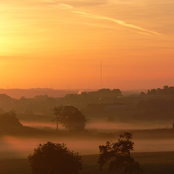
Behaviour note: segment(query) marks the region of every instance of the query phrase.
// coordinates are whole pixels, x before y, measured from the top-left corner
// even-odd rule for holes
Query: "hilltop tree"
[[[10,129],[18,127],[22,127],[22,125],[16,117],[16,113],[13,111],[8,111],[10,112],[6,112],[2,114],[0,114],[0,130],[3,129]]]
[[[73,153],[75,152],[69,150],[64,144],[57,144],[50,142],[45,143],[47,144],[39,144],[39,146],[38,147],[34,149],[34,153],[33,154],[28,156],[28,160],[29,160],[32,171],[32,174],[69,174],[67,173],[75,174],[79,174],[79,170],[83,169],[82,168],[82,164],[81,157],[77,154],[79,153]]]
[[[52,113],[56,116],[57,124],[57,131],[58,129],[58,124],[59,122],[63,124],[64,127],[70,130],[75,130],[80,131],[84,130],[85,125],[86,121],[85,117],[78,109],[73,106],[58,106],[53,109],[54,113]]]
[[[58,107],[54,107],[53,110],[53,115],[57,116],[56,117],[56,118],[57,132],[58,130],[58,126],[59,122],[63,121],[62,120],[62,116],[61,112],[63,107],[61,106],[56,106]]]
[[[101,171],[103,167],[107,162],[109,165],[109,171],[119,170],[123,170],[124,174],[135,174],[133,173],[139,174],[143,174],[143,170],[140,167],[139,163],[134,160],[131,156],[130,152],[133,151],[134,146],[134,142],[131,141],[132,137],[132,133],[126,132],[122,134],[120,134],[120,139],[118,139],[118,141],[114,143],[115,142],[111,142],[107,141],[105,146],[103,145],[99,146],[100,152],[101,153],[99,159],[98,163],[100,164],[100,169]]]

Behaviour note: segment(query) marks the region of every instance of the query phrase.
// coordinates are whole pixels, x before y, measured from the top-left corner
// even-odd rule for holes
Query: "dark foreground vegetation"
[[[144,174],[173,174],[174,172],[174,152],[148,152],[146,153],[132,153],[132,157],[138,162],[140,163],[142,168],[144,172]],[[31,170],[30,168],[28,159],[1,159],[0,162],[0,173],[3,174],[31,174]],[[106,165],[102,172],[99,171],[99,165],[96,161],[99,159],[99,155],[84,155],[86,156],[82,156],[83,166],[81,173],[82,174],[107,174],[108,172],[107,166]]]
[[[63,174],[67,173],[72,174],[79,174],[79,170],[83,169],[82,168],[82,163],[81,156],[74,152],[69,150],[65,145],[66,144],[53,143],[48,141],[47,143],[43,144],[39,144],[39,146],[38,147],[34,149],[34,153],[29,155],[28,158],[32,170],[32,174],[58,174],[56,173]],[[132,139],[132,133],[126,132],[125,131],[122,135],[121,133],[117,142],[111,142],[107,141],[106,146],[104,145],[100,145],[99,147],[100,151],[100,155],[98,160],[97,163],[99,163],[100,167],[100,171],[102,171],[105,164],[109,165],[108,166],[108,171],[110,172],[117,171],[122,172],[125,174],[144,174],[143,169],[141,168],[139,163],[135,161],[131,154],[131,150],[132,152],[134,148],[134,142],[130,139]]]
[[[138,174],[142,174],[144,173],[138,162],[136,162],[132,156],[131,151],[135,150],[134,149],[134,143],[132,140],[132,133],[126,132],[118,136],[120,137],[117,142],[109,141],[106,142],[106,145],[101,145],[99,146],[100,152],[100,156],[98,162],[100,165],[100,171],[102,171],[104,166],[104,165],[108,164],[108,170],[109,172],[118,171],[122,172],[126,174],[131,174],[135,173]]]
[[[66,144],[58,144],[50,142],[48,142],[44,144],[40,144],[37,148],[34,149],[34,153],[29,155],[28,158],[30,165],[33,174],[58,174],[56,173],[63,174],[69,173],[74,174],[79,174],[79,170],[83,169],[82,168],[82,164],[81,157],[77,154],[79,153],[73,153],[75,152],[69,150],[65,145]]]

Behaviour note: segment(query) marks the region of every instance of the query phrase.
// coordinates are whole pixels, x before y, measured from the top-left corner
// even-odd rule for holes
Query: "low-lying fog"
[[[157,129],[170,128],[172,127],[172,123],[152,123],[150,124],[149,122],[141,123],[120,123],[114,122],[94,121],[90,121],[92,122],[87,122],[85,128],[87,130],[91,130],[108,131],[126,130],[136,130],[153,129]],[[47,128],[56,129],[56,124],[54,123],[35,122],[19,121],[23,124],[22,125],[30,127],[45,129]],[[64,129],[60,123],[59,128],[60,129]]]
[[[70,137],[72,136],[67,136],[67,138],[57,136],[57,138],[53,137],[43,138],[22,138],[9,136],[5,136],[0,138],[0,158],[26,158],[29,154],[33,153],[34,149],[40,144],[46,143],[47,141],[51,141],[55,143],[65,143],[69,149],[75,152],[79,152],[80,155],[95,154],[99,154],[99,150],[98,145],[105,145],[106,141],[100,138],[95,139],[88,136],[88,138],[83,137],[79,139]],[[85,129],[90,131],[94,133],[103,132],[125,131],[126,130],[150,129],[159,128],[172,128],[169,124],[160,125],[156,124],[157,125],[141,124],[118,123],[100,122],[90,122],[86,124]],[[137,152],[142,152],[163,151],[173,151],[174,139],[160,139],[160,140],[155,137],[150,139],[135,139],[133,136],[133,141],[135,142],[135,146],[134,151]],[[49,129],[51,130],[56,129],[56,125],[52,123],[28,122],[20,121],[25,126],[33,127],[43,129]],[[120,137],[115,137],[115,139],[109,139],[105,138],[109,141],[116,141]],[[60,124],[59,126],[60,129],[64,129]]]
[[[1,137],[0,150],[1,158],[27,158],[28,155],[33,153],[35,148],[40,144],[48,142],[46,141],[51,141],[55,143],[65,143],[68,148],[69,149],[74,151],[75,152],[79,152],[80,155],[95,154],[99,154],[99,150],[98,146],[101,145],[105,145],[106,141],[100,140],[88,140],[90,139],[85,140],[71,139],[67,139],[63,138],[58,140],[54,138],[49,138],[43,139],[37,138],[20,138],[7,136],[2,138]],[[162,151],[173,151],[174,149],[173,148],[174,140],[132,140],[135,142],[135,146],[134,151],[137,152],[143,152]],[[113,141],[117,141],[117,138],[114,140]]]

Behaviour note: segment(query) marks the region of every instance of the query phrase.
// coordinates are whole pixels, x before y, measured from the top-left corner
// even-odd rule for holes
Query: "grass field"
[[[132,155],[135,159],[138,163],[139,162],[144,171],[145,174],[174,174],[174,152],[148,152],[144,153],[132,153]],[[4,159],[0,160],[0,174],[31,174],[29,163],[27,159]],[[80,172],[83,174],[104,174],[108,173],[107,169],[107,165],[101,173],[99,170],[99,166],[97,162],[99,155],[84,155],[83,157],[82,155],[83,165],[83,170]]]

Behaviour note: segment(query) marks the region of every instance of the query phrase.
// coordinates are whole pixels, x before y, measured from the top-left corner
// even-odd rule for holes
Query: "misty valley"
[[[174,35],[174,0],[0,0],[0,78],[1,82],[0,89],[0,174],[123,174],[174,174]]]
[[[102,89],[95,91],[83,91],[65,94],[65,90],[61,97],[52,96],[48,96],[47,93],[30,98],[23,96],[18,98],[13,98],[6,94],[0,94],[0,160],[0,174],[11,173],[21,173],[31,174],[32,172],[27,158],[39,145],[49,142],[64,144],[71,150],[78,153],[82,158],[82,169],[79,173],[100,173],[98,161],[100,153],[99,146],[105,145],[107,141],[112,142],[119,141],[119,136],[126,132],[132,133],[132,140],[134,144],[132,155],[139,163],[145,173],[149,174],[153,173],[170,174],[174,172],[174,124],[174,87],[165,86],[161,89],[152,89],[147,91],[124,94],[120,89]],[[104,166],[102,173],[108,173],[107,166]],[[11,165],[10,169],[7,168]]]

